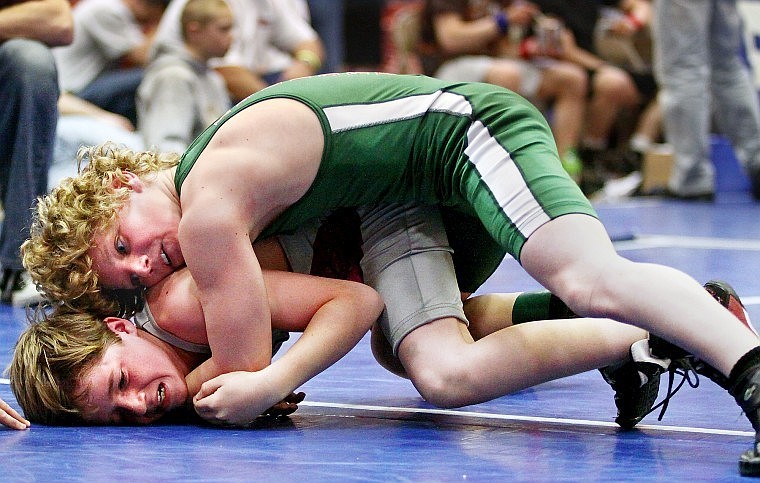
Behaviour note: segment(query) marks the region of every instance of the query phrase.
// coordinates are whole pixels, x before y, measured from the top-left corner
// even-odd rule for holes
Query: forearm
[[[73,38],[73,20],[67,0],[31,0],[13,5],[0,10],[0,41],[18,37],[31,39],[40,41],[53,47],[69,44]]]
[[[223,77],[228,91],[233,101],[237,102],[254,93],[266,87],[266,83],[258,76],[242,66],[221,66],[216,69],[219,74]]]
[[[476,20],[467,22],[448,16],[442,19],[434,21],[434,30],[437,43],[446,54],[453,55],[480,51],[488,47],[490,43],[502,37],[497,24],[492,17],[486,17]]]
[[[293,64],[284,72],[283,77],[285,80],[295,78],[309,76],[318,73],[321,68],[324,58],[324,53],[322,45],[319,40],[302,41],[291,53],[294,60]]]
[[[370,329],[379,316],[383,308],[382,301],[375,291],[362,285],[360,290],[348,290],[323,306],[316,312],[301,336],[287,352],[265,369],[272,381],[277,381],[277,392],[271,396],[277,402],[346,355],[362,338]]]
[[[258,371],[269,365],[271,358],[271,315],[266,288],[262,272],[254,253],[245,223],[240,221],[243,217],[234,212],[241,206],[230,206],[231,200],[226,200],[222,197],[221,202],[228,214],[224,214],[217,202],[204,201],[201,212],[191,207],[184,213],[180,228],[180,239],[188,269],[196,282],[205,320],[208,343],[219,373],[238,371]]]
[[[205,382],[221,374],[215,362],[211,357],[198,366],[187,375],[185,379],[188,390],[188,394],[191,396],[195,395],[200,389],[201,385]]]

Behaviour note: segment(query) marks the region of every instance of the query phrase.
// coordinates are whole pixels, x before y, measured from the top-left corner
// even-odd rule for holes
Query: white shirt
[[[62,90],[76,93],[85,87],[104,71],[117,67],[120,60],[127,52],[144,43],[145,37],[132,13],[121,0],[81,0],[73,7],[74,31],[74,41],[69,45],[53,49]]]
[[[235,22],[232,45],[224,58],[212,60],[211,66],[242,66],[258,74],[268,74],[285,70],[293,61],[291,54],[299,43],[316,39],[318,35],[300,13],[292,8],[288,3],[275,0],[226,0],[232,11]],[[187,0],[172,0],[164,14],[156,35],[156,42],[181,42],[180,25],[181,12]]]

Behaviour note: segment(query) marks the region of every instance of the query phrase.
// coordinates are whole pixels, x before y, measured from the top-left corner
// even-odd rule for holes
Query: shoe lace
[[[673,360],[668,370],[668,387],[667,392],[662,401],[653,406],[645,415],[647,415],[655,411],[659,408],[662,408],[658,416],[658,421],[662,420],[672,398],[683,386],[687,382],[691,388],[697,388],[700,382],[698,373],[690,357],[687,357],[679,359]],[[682,377],[679,383],[673,388],[676,375]]]

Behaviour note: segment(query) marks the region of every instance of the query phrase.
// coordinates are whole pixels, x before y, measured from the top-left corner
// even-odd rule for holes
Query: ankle
[[[760,366],[760,346],[751,350],[742,356],[735,364],[728,377],[728,385],[731,389],[729,390],[733,393],[737,386],[741,384],[746,377],[748,372]]]

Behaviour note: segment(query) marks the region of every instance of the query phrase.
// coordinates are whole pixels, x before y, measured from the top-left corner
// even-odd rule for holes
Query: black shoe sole
[[[740,475],[745,476],[760,477],[760,456],[753,450],[748,450],[740,456],[739,465],[739,469]]]

